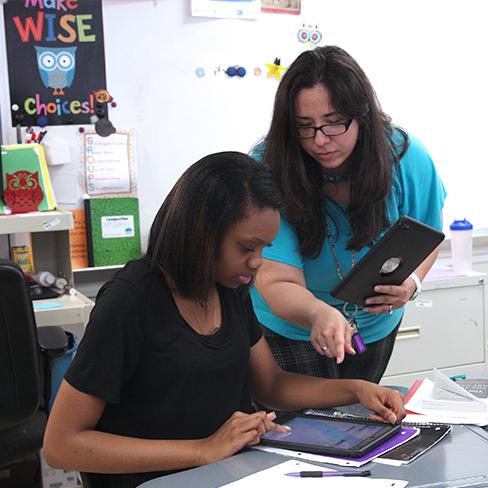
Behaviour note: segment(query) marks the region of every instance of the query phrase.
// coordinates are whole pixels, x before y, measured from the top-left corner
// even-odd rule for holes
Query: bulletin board
[[[485,27],[488,5],[484,0],[412,0],[408,2],[386,0],[352,1],[302,0],[300,15],[263,12],[256,20],[192,17],[190,0],[103,0],[103,14],[107,87],[117,104],[110,111],[110,119],[118,130],[133,130],[137,165],[142,237],[145,242],[152,221],[161,203],[177,179],[188,166],[208,153],[226,150],[248,151],[268,130],[278,80],[267,76],[267,65],[278,58],[285,68],[302,51],[310,47],[299,41],[298,34],[303,27],[321,31],[321,45],[334,44],[343,47],[361,64],[371,80],[384,110],[395,122],[420,139],[431,153],[448,191],[444,217],[446,225],[455,218],[468,218],[477,229],[488,229],[485,174],[488,163],[485,149],[488,75],[486,51],[488,31]],[[58,137],[70,142],[71,163],[50,169],[58,201],[64,208],[76,208],[83,195],[83,190],[79,183],[80,135],[77,127],[51,127],[47,137]],[[1,103],[2,121],[8,120],[8,87],[5,63],[0,62]],[[224,71],[229,67],[244,67],[247,75],[228,77]],[[3,123],[4,140],[14,142],[15,130]],[[3,45],[0,57],[5,56]]]

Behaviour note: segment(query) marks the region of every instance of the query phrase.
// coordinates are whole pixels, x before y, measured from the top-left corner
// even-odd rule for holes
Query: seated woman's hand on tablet
[[[406,414],[404,407],[403,397],[398,391],[383,387],[379,385],[361,380],[356,392],[358,399],[367,409],[374,411],[369,416],[372,420],[393,423],[400,423]]]
[[[338,364],[343,362],[346,353],[354,355],[355,351],[351,343],[352,330],[343,315],[336,309],[323,303],[319,313],[317,313],[312,325],[310,336],[310,340],[312,345],[317,352],[330,358],[336,357]]]
[[[375,286],[374,291],[379,294],[365,299],[366,306],[364,309],[365,312],[374,313],[390,313],[390,311],[403,307],[410,299],[416,290],[416,285],[412,278],[408,277],[401,285],[379,285]]]
[[[201,455],[205,464],[218,461],[234,454],[246,446],[256,444],[260,442],[260,437],[270,430],[274,430],[280,432],[288,432],[287,428],[273,422],[276,417],[274,412],[267,413],[263,411],[247,414],[237,410],[213,435],[201,441]]]

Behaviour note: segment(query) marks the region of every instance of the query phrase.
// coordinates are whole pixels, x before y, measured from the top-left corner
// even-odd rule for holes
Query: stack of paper
[[[407,396],[406,409],[413,414],[407,415],[406,422],[425,422],[436,423],[488,425],[488,400],[478,398],[457,384],[439,371],[434,369],[429,380],[428,377],[415,386]]]

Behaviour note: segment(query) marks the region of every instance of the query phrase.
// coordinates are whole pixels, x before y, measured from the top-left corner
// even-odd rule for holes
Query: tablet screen
[[[268,432],[264,437],[268,439],[279,440],[285,440],[289,442],[304,444],[320,445],[345,449],[351,449],[355,448],[365,440],[378,433],[384,428],[384,424],[359,424],[340,421],[328,422],[317,421],[313,418],[300,417],[296,417],[284,423],[291,428],[290,432],[284,433],[272,431]]]
[[[337,419],[296,413],[287,415],[276,421],[291,428],[289,432],[283,432],[270,431],[261,437],[261,442],[266,445],[270,445],[286,449],[299,450],[307,452],[316,452],[324,454],[341,455],[348,457],[355,457],[360,456],[390,437],[400,430],[400,426],[364,420]]]

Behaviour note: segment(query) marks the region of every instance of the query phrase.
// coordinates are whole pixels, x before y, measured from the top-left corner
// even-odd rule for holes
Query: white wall
[[[109,115],[117,128],[134,128],[138,156],[141,221],[144,239],[159,205],[184,169],[206,153],[228,149],[246,151],[267,131],[277,81],[266,77],[265,64],[280,56],[283,65],[289,64],[303,48],[295,35],[303,23],[317,25],[324,37],[321,44],[337,44],[349,51],[363,67],[373,83],[385,111],[399,124],[419,137],[431,152],[449,192],[444,214],[446,222],[466,216],[479,228],[488,228],[484,176],[488,163],[485,149],[488,75],[486,59],[488,4],[485,0],[412,0],[405,2],[386,0],[302,0],[302,14],[298,16],[285,14],[263,14],[258,21],[190,17],[190,0],[103,0],[103,6],[108,88],[118,105]],[[77,127],[52,127],[47,137],[61,136],[70,141],[73,161],[71,166],[52,170],[55,187],[65,188],[76,183],[80,164],[80,142]],[[0,60],[1,115],[4,122],[9,119],[5,55],[1,45]],[[244,79],[231,79],[213,70],[220,65],[223,69],[230,65],[244,66],[249,72]],[[4,127],[4,137],[15,142],[15,131]],[[196,67],[205,68],[206,76],[202,79],[195,76]],[[257,65],[264,71],[260,78],[252,72]],[[77,196],[81,199],[82,189],[76,186]],[[68,209],[70,203],[60,201]]]

